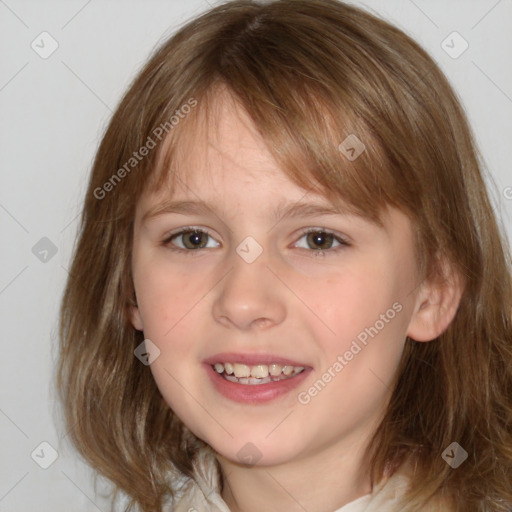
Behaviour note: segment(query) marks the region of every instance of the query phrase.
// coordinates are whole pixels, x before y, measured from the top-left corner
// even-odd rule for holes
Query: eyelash
[[[331,231],[326,229],[316,228],[310,228],[302,232],[298,240],[311,233],[320,233],[328,235],[333,235],[333,240],[338,242],[340,244],[338,247],[329,249],[305,249],[309,252],[311,252],[313,257],[321,257],[330,256],[336,254],[341,250],[352,245]],[[209,237],[214,238],[207,230],[196,228],[192,226],[186,226],[178,231],[166,236],[162,242],[162,245],[173,251],[187,254],[187,255],[192,256],[200,252],[200,249],[184,249],[174,246],[172,246],[171,241],[183,234],[195,232],[208,235]]]

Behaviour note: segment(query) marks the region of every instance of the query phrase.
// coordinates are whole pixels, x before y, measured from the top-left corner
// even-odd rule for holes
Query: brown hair
[[[148,367],[141,364],[132,353],[144,337],[131,326],[127,309],[135,297],[130,273],[134,211],[142,191],[174,178],[171,164],[181,136],[194,126],[193,119],[215,102],[215,91],[222,85],[246,109],[283,171],[301,187],[320,190],[330,199],[342,198],[362,215],[378,220],[384,205],[395,205],[408,215],[416,228],[418,264],[424,279],[439,275],[439,258],[445,258],[465,284],[457,314],[446,331],[429,344],[407,340],[387,412],[370,445],[372,482],[380,481],[387,468],[399,466],[407,455],[415,454],[416,466],[405,510],[417,510],[433,496],[444,496],[456,511],[506,511],[512,504],[512,289],[509,252],[503,242],[484,183],[478,155],[464,112],[445,77],[426,52],[400,30],[360,9],[334,0],[287,0],[264,2],[238,0],[217,6],[184,26],[153,55],[130,87],[113,116],[96,155],[85,200],[80,229],[61,309],[61,340],[58,383],[71,439],[85,459],[144,511],[159,511],[172,492],[170,479],[179,474],[191,476],[193,455],[202,443],[191,435],[162,399]],[[455,440],[468,452],[468,460],[457,470],[450,468],[440,455]],[[366,144],[366,151],[349,163],[337,147],[351,133]],[[166,136],[166,153],[156,150],[128,165],[134,153],[156,139],[156,129],[163,126]],[[197,106],[177,123],[169,120],[195,101]]]

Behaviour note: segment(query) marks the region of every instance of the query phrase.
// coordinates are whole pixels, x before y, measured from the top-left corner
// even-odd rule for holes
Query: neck
[[[363,459],[365,447],[353,440],[345,439],[336,445],[329,445],[325,449],[279,465],[246,467],[232,462],[218,455],[223,475],[223,488],[222,497],[232,512],[280,511],[285,510],[292,512],[318,512],[333,511],[358,498],[371,492],[369,473]]]

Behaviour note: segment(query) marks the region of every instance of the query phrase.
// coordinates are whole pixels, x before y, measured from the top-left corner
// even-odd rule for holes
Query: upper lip
[[[263,364],[267,365],[275,363],[276,364],[301,367],[305,367],[308,365],[277,355],[270,354],[228,353],[219,353],[207,358],[203,362],[206,364],[213,365],[217,363],[223,363],[227,362],[234,363],[240,363],[248,365],[256,365]]]

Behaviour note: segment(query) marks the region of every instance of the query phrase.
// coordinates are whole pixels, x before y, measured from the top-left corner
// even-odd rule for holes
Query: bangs
[[[205,148],[205,143],[215,138],[222,102],[229,101],[238,109],[244,110],[265,143],[268,150],[282,171],[294,184],[308,192],[321,195],[343,211],[360,216],[382,227],[381,213],[387,205],[397,203],[391,192],[396,189],[391,174],[387,171],[388,165],[368,126],[345,105],[338,108],[332,106],[334,99],[326,97],[326,91],[317,86],[313,89],[312,84],[291,90],[296,80],[280,84],[279,90],[288,90],[288,95],[281,97],[272,90],[266,90],[266,96],[254,97],[255,84],[246,83],[244,89],[233,90],[237,83],[228,83],[222,79],[215,82],[201,95],[193,94],[198,100],[198,105],[163,142],[155,165],[144,189],[151,194],[166,189],[171,195],[181,183],[187,181],[179,163],[187,161],[187,156]]]

